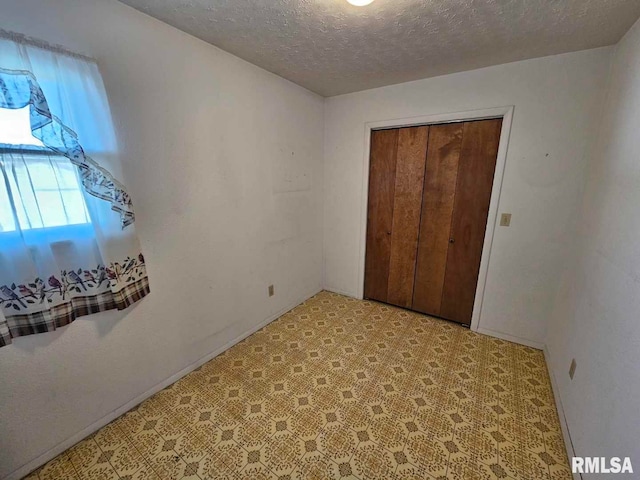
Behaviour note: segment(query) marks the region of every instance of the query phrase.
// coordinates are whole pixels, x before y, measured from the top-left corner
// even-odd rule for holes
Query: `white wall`
[[[363,167],[365,123],[393,119],[513,105],[515,109],[499,211],[513,213],[511,228],[497,228],[494,237],[480,325],[483,329],[539,345],[544,342],[546,326],[566,256],[575,242],[575,218],[585,180],[585,155],[599,114],[611,52],[610,47],[514,63],[329,98],[325,107],[324,226],[324,284],[326,288],[356,296],[358,292],[358,273],[362,239],[361,224],[363,176],[368,174]]]
[[[57,332],[16,339],[13,345],[0,349],[0,477],[4,477],[206,355],[321,289],[322,272],[322,200],[323,98],[159,22],[113,0],[0,0],[0,28],[26,33],[97,57],[111,104],[121,148],[127,184],[137,210],[137,227],[148,264],[152,294],[126,313],[85,317]],[[267,298],[267,285],[274,283],[276,296]]]
[[[589,171],[585,159],[600,128],[602,100],[612,49],[606,48],[514,63],[326,99],[324,123],[322,98],[112,0],[0,0],[0,28],[31,34],[97,57],[104,76],[123,156],[126,179],[137,209],[137,227],[148,263],[153,293],[130,311],[83,318],[57,332],[21,338],[0,351],[0,477],[4,477],[109,415],[190,365],[320,289],[322,282],[331,289],[356,296],[358,276],[365,122],[511,105],[516,106],[499,211],[513,213],[512,227],[496,229],[481,327],[535,343],[547,342],[578,455],[622,454],[640,436],[639,427],[630,428],[638,392],[639,303],[640,219],[634,206],[639,203],[640,36],[638,24],[617,49],[612,88],[596,160]],[[579,360],[575,380],[569,384],[566,372],[571,357]],[[586,175],[590,175],[581,230],[578,221]],[[272,282],[277,295],[269,300],[265,288]],[[552,311],[561,276],[563,288]],[[324,273],[321,263],[324,232]]]
[[[566,271],[549,326],[547,342],[551,368],[557,381],[576,454],[582,456],[631,456],[635,473],[626,478],[637,478],[640,473],[640,416],[637,409],[640,396],[640,84],[640,20],[616,47],[606,105],[584,199],[581,224],[570,266]],[[568,371],[572,357],[578,362],[574,380],[569,380]],[[598,478],[597,474],[583,477]]]

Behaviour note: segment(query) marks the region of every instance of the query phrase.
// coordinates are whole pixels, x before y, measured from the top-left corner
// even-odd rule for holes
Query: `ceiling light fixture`
[[[347,0],[349,3],[355,6],[365,6],[370,4],[375,0]]]

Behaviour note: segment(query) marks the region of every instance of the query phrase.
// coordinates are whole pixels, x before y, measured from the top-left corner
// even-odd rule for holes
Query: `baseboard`
[[[530,340],[520,337],[489,329],[480,327],[476,330],[476,332],[508,341],[531,347],[540,350],[544,350],[545,346],[543,343],[538,342]]]
[[[148,398],[172,384],[202,365],[230,348],[278,318],[291,309],[323,290],[320,286],[311,293],[304,295],[292,304],[287,306],[216,350],[202,357],[132,400],[119,407],[71,437],[55,446],[33,460],[15,470],[2,480],[19,480],[57,456],[63,452],[141,403]]]
[[[361,299],[363,298],[360,298],[352,292],[348,292],[337,288],[335,288],[328,286],[324,286],[323,290],[334,293],[346,296],[353,298]]]
[[[550,355],[546,345],[545,344],[543,350],[549,376],[558,413],[565,446],[569,460],[571,463],[571,458],[575,456],[575,452],[563,406],[557,382],[553,371],[551,367]],[[582,475],[579,473],[574,473],[573,476],[574,480],[582,480]]]

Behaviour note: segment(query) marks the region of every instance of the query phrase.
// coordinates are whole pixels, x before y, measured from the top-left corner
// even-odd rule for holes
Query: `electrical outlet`
[[[574,378],[575,371],[577,366],[575,358],[573,359],[572,359],[569,371],[570,380]]]
[[[503,213],[501,216],[500,222],[500,226],[504,226],[506,227],[510,226],[511,216],[513,216],[509,213]]]
[[[268,289],[268,293],[269,297],[275,296],[274,295],[274,285],[269,285]]]

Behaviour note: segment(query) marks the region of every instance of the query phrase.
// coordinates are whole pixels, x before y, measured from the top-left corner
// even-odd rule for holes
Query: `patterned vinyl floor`
[[[30,475],[28,479],[212,479],[229,480],[252,479],[518,479],[535,480],[571,478],[544,358],[541,351],[481,335],[447,322],[384,305],[322,292],[92,435]]]

